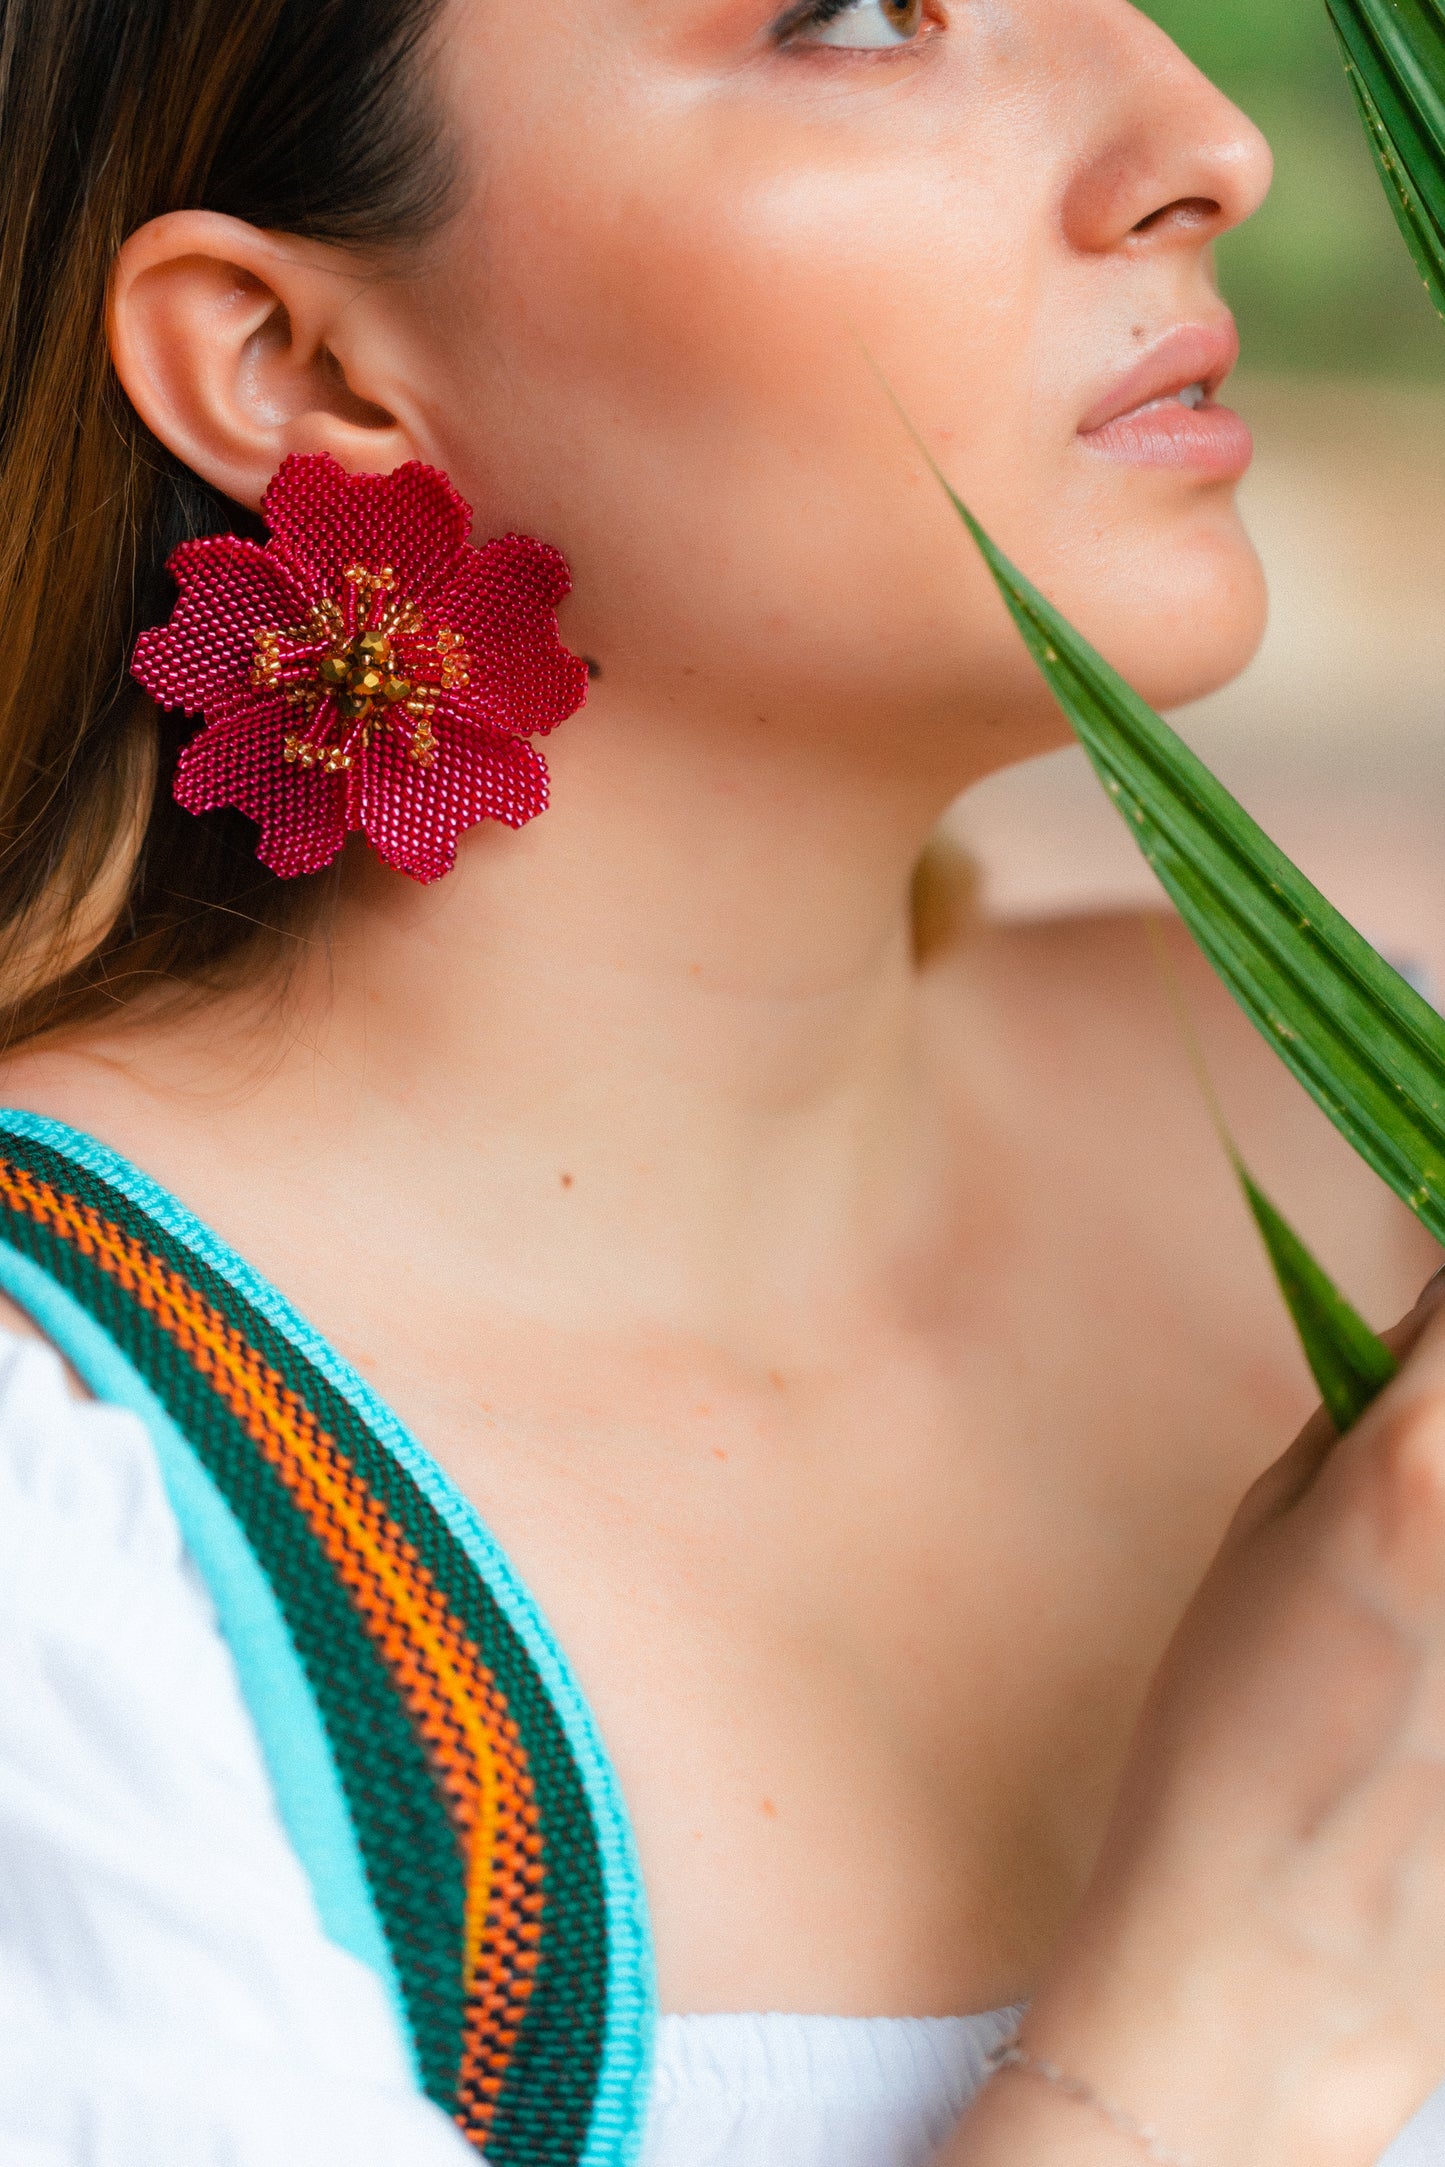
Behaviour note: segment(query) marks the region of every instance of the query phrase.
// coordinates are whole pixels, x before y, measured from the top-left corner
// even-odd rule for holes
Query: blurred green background
[[[1200,67],[1257,121],[1274,146],[1278,168],[1272,197],[1256,219],[1221,245],[1221,281],[1240,318],[1246,367],[1310,373],[1445,379],[1445,338],[1404,249],[1380,189],[1347,86],[1323,0],[1143,0],[1144,11],[1160,23]]]

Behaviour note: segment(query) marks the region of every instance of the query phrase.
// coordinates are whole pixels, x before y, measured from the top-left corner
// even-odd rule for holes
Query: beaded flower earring
[[[169,561],[181,591],[169,622],[140,635],[131,674],[162,705],[202,716],[205,725],[181,751],[173,795],[191,813],[234,806],[260,824],[257,857],[281,878],[317,871],[334,860],[349,833],[360,830],[388,865],[424,883],[452,869],[459,832],[487,817],[519,828],[548,805],[547,763],[528,741],[577,712],[587,697],[588,667],[559,641],[554,611],[571,586],[567,563],[554,547],[514,534],[473,547],[471,509],[440,471],[412,461],[387,474],[350,475],[329,455],[292,455],[279,468],[264,497],[265,546],[229,533],[186,542]]]

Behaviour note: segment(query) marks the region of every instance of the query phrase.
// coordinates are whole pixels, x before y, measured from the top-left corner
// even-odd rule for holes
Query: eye
[[[816,4],[793,14],[782,32],[787,43],[864,50],[891,48],[915,42],[925,26],[927,12],[925,0],[816,0]]]

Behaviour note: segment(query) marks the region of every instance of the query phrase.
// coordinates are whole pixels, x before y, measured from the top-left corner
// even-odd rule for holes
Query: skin
[[[1306,1852],[1313,1802],[1344,1784],[1327,1718],[1341,1662],[1359,1686],[1353,1777],[1389,1761],[1404,1679],[1435,1693],[1436,1587],[1389,1486],[1405,1480],[1445,1514],[1445,1358],[1435,1349],[1337,1458],[1315,1432],[1247,1508],[1154,1689],[1149,1684],[1238,1507],[1313,1399],[1135,920],[965,930],[919,963],[907,914],[911,871],[945,805],[984,772],[1060,741],[1062,725],[873,365],[999,540],[1156,703],[1175,704],[1230,676],[1258,641],[1262,584],[1226,480],[1104,457],[1078,433],[1103,391],[1180,325],[1218,325],[1209,243],[1259,204],[1269,161],[1258,134],[1124,0],[984,0],[927,13],[916,42],[883,52],[777,42],[764,0],[582,0],[532,13],[456,0],[431,59],[463,186],[455,216],[425,250],[376,264],[201,213],[167,216],[131,237],[112,282],[111,350],[142,418],[195,469],[250,506],[287,452],[325,449],[358,471],[421,456],[449,470],[489,534],[517,528],[557,542],[574,567],[563,637],[601,665],[587,710],[549,742],[554,809],[523,833],[472,831],[448,880],[422,890],[351,850],[335,916],[270,979],[187,1003],[164,998],[8,1062],[3,1095],[101,1134],[175,1190],[290,1295],[376,1385],[483,1509],[549,1613],[591,1696],[632,1806],[654,1913],[664,2007],[927,2014],[1034,1996],[1039,2040],[1220,2160],[1368,2162],[1445,2066],[1417,1954],[1310,1969],[1278,1922],[1265,1866]],[[1373,1315],[1398,1315],[1432,1264],[1429,1251],[1170,935],[1220,1092],[1256,1170]],[[1132,2157],[1121,2139],[1024,2079],[1001,2079],[949,2153],[978,2167]],[[1368,2110],[1315,2129],[1291,2072],[1339,2073],[1342,2003],[1370,2043]],[[1409,1630],[1381,1634],[1331,1593],[1343,1557],[1374,1587],[1413,1573]],[[1379,1830],[1316,1866],[1339,1905],[1394,1870]],[[1445,1890],[1423,1867],[1427,1919]]]

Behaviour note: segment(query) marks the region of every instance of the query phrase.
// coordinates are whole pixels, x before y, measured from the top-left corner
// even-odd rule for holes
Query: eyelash
[[[785,25],[785,35],[793,37],[799,30],[820,28],[845,13],[854,0],[813,0],[802,12],[795,12]]]

